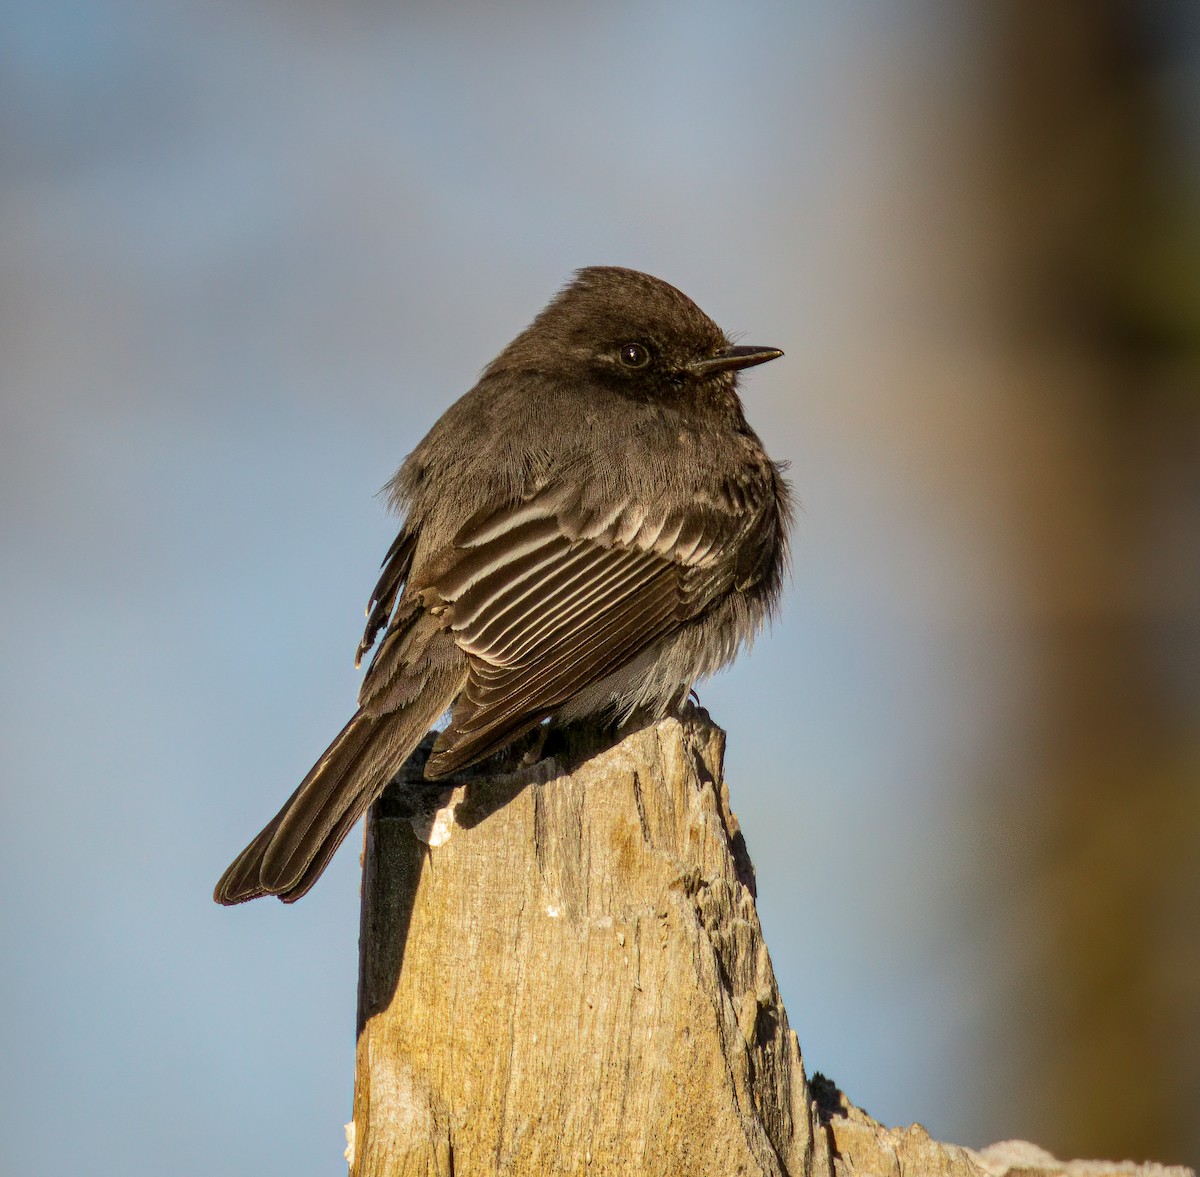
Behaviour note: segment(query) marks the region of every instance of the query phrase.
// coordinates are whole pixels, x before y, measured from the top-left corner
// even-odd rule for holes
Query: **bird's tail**
[[[375,716],[360,709],[335,739],[275,817],[231,864],[215,887],[214,900],[222,905],[232,905],[265,895],[276,895],[285,902],[295,902],[314,885],[331,857],[361,815],[398,772],[416,745],[453,699],[455,690],[441,691],[430,689],[399,710]]]

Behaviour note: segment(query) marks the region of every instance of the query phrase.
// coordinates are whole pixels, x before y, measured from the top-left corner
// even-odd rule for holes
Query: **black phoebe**
[[[786,559],[790,505],[788,487],[746,420],[736,390],[737,371],[781,356],[778,348],[737,346],[684,294],[659,279],[620,267],[583,268],[528,327],[486,368],[476,386],[446,411],[388,484],[391,504],[406,517],[372,596],[358,661],[384,632],[359,691],[359,708],[280,811],[230,866],[214,889],[217,903],[234,904],[271,893],[290,903],[311,889],[341,841],[440,716],[450,708],[451,724],[438,736],[424,774],[434,779],[485,759],[546,719],[660,717],[685,698],[693,682],[728,664],[777,606]]]

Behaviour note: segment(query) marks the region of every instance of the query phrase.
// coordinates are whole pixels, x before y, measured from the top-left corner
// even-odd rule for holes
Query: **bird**
[[[369,602],[356,665],[373,649],[354,714],[276,815],[224,872],[214,891],[215,902],[229,906],[269,894],[293,903],[312,887],[353,825],[399,771],[428,730],[449,712],[423,771],[435,780],[486,760],[541,724],[583,720],[609,723],[660,718],[685,701],[694,683],[729,664],[777,612],[787,565],[792,505],[785,464],[773,462],[746,419],[736,386],[740,371],[783,356],[779,348],[737,345],[686,295],[661,279],[620,266],[581,268],[526,328],[484,370],[474,387],[446,410],[384,489],[402,521]]]

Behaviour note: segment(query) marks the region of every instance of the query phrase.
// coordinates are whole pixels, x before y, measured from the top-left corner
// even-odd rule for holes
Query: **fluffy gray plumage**
[[[753,638],[778,601],[786,558],[790,503],[786,483],[747,423],[736,390],[736,371],[779,356],[776,349],[736,347],[690,299],[658,278],[616,267],[585,268],[487,368],[474,388],[446,411],[388,484],[392,504],[405,518],[372,597],[358,659],[375,646],[355,714],[277,815],[225,872],[213,897],[228,905],[271,893],[291,903],[311,887],[350,828],[400,768],[429,727],[449,708],[451,723],[438,737],[425,774],[436,778],[487,758],[547,718],[660,716],[685,697],[692,683],[725,665]]]

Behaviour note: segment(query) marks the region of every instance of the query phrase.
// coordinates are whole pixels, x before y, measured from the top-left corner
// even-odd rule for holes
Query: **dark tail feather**
[[[432,682],[410,706],[376,717],[357,711],[279,812],[228,868],[214,890],[214,900],[227,906],[271,894],[292,903],[310,889],[356,821],[395,776],[427,730],[451,702],[460,684],[447,691],[437,691]]]

